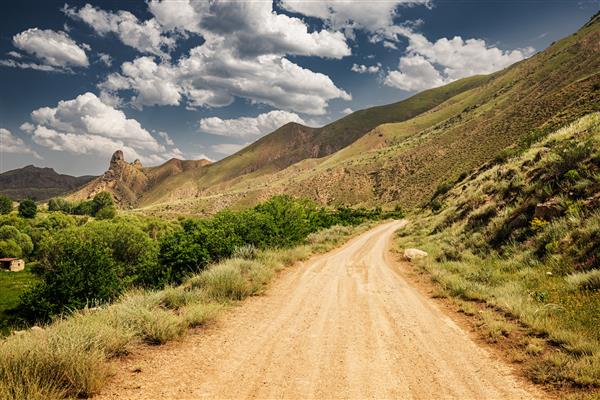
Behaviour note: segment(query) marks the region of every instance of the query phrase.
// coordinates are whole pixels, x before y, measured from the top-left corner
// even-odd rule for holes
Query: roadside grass
[[[600,113],[594,113],[584,117],[570,125],[521,148],[470,175],[436,198],[439,207],[415,212],[410,225],[399,233],[397,242],[400,249],[416,247],[429,252],[429,257],[414,263],[417,270],[429,277],[437,289],[436,297],[447,297],[480,328],[483,338],[502,347],[513,347],[510,358],[523,364],[523,372],[533,381],[566,391],[590,391],[592,397],[600,395],[600,194]]]
[[[111,360],[128,354],[135,344],[159,345],[181,337],[191,328],[202,326],[217,317],[219,313],[230,305],[247,297],[263,293],[277,272],[297,261],[304,260],[314,254],[325,252],[373,226],[373,221],[353,228],[336,226],[310,235],[305,244],[294,248],[258,251],[242,251],[237,258],[229,259],[209,267],[200,273],[189,277],[181,286],[169,287],[159,291],[130,290],[113,304],[85,309],[56,320],[44,328],[35,328],[25,331],[17,331],[0,342],[0,400],[18,399],[45,400],[88,397],[99,391],[111,376]]]

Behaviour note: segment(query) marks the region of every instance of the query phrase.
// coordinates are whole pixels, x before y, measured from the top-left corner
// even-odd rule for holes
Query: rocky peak
[[[109,167],[109,169],[114,169],[120,163],[125,161],[124,158],[123,152],[121,150],[117,150],[112,156]]]

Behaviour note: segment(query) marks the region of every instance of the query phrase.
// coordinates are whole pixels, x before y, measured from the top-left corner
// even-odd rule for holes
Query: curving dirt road
[[[283,398],[312,399],[354,398],[451,399],[510,399],[533,398],[533,393],[511,375],[510,369],[472,341],[469,336],[399,275],[387,257],[387,248],[395,231],[404,224],[398,221],[381,225],[361,235],[335,251],[316,257],[282,274],[265,296],[250,299],[222,318],[216,326],[189,336],[181,342],[149,350],[125,362],[114,381],[99,398],[157,399],[161,398],[186,399],[207,398],[262,399]]]

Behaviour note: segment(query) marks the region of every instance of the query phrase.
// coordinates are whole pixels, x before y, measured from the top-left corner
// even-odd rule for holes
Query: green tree
[[[80,308],[90,303],[109,301],[121,293],[123,289],[133,286],[158,287],[165,284],[164,272],[158,263],[158,244],[136,225],[128,222],[93,221],[84,225],[59,230],[45,237],[39,245],[39,253],[40,264],[36,271],[40,276],[42,282],[24,295],[20,310],[23,317],[30,319],[46,319],[58,313]]]
[[[22,256],[22,251],[18,244],[17,244],[15,240],[11,239],[7,239],[5,240],[0,240],[0,257],[4,257],[19,258]]]
[[[63,198],[57,197],[55,198],[51,198],[48,202],[48,210],[51,211],[61,211],[65,213],[72,213],[73,209],[73,207],[72,203],[65,199]]]
[[[93,201],[82,201],[75,205],[75,206],[73,210],[73,213],[77,215],[93,215],[94,213],[94,206]]]
[[[96,215],[99,211],[105,208],[114,208],[114,201],[112,195],[108,192],[104,191],[95,195],[92,201],[93,207],[92,215]]]
[[[12,201],[10,198],[4,195],[0,195],[0,214],[7,214],[11,212],[13,208]]]
[[[27,199],[22,201],[21,201],[19,205],[19,215],[24,218],[30,218],[28,219],[35,218],[35,217],[37,213],[37,207],[36,203],[32,200],[31,199]]]
[[[10,225],[5,225],[0,228],[0,240],[6,242],[3,246],[4,251],[2,251],[4,257],[20,257],[29,255],[33,250],[33,243],[29,235],[21,232],[15,227]]]
[[[116,215],[116,208],[113,206],[108,206],[100,209],[96,212],[95,217],[98,219],[111,219],[115,217]]]

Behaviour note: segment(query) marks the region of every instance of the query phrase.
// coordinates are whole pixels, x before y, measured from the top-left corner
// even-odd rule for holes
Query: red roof
[[[17,258],[0,258],[0,262],[12,261],[17,260]]]

